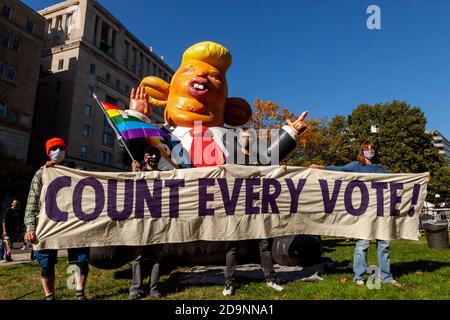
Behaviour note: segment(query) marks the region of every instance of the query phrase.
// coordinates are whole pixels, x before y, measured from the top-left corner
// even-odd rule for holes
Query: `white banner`
[[[298,234],[330,235],[363,239],[375,239],[390,240],[400,238],[418,240],[419,217],[426,195],[428,173],[412,174],[389,174],[347,173],[295,167],[226,165],[222,168],[210,167],[157,172],[118,173],[81,171],[59,166],[44,169],[43,186],[37,234],[39,240],[38,249],[122,245],[137,245],[186,242],[198,240],[223,241],[246,239],[256,239]]]

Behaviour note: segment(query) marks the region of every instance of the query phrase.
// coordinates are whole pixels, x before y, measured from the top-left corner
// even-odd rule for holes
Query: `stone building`
[[[155,75],[169,82],[174,72],[164,61],[126,29],[127,28],[95,0],[68,0],[38,11],[46,20],[46,35],[41,60],[41,69],[34,124],[33,145],[42,146],[49,137],[57,136],[65,139],[67,146],[67,160],[78,168],[97,171],[113,171],[126,169],[129,164],[123,164],[121,155],[123,150],[100,108],[92,97],[94,92],[100,99],[125,109],[129,103],[129,93],[133,87],[137,87],[142,78],[148,75]],[[45,154],[39,150],[32,155],[31,161],[37,164],[44,162]],[[152,115],[153,121],[160,123],[164,120],[162,109],[156,108]]]
[[[437,130],[433,130],[428,132],[432,135],[433,143],[436,148],[437,148],[439,153],[443,155],[447,159],[448,163],[449,166],[450,164],[450,143],[448,139],[442,134],[438,131]]]
[[[18,0],[0,0],[0,35],[1,39],[0,48],[0,152],[16,158],[22,161],[26,161],[28,154],[37,87],[39,78],[40,52],[44,39],[45,19],[33,10]]]

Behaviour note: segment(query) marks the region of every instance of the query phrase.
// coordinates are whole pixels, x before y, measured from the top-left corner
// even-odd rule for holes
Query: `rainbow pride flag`
[[[116,128],[121,136],[126,140],[141,138],[166,137],[170,134],[165,130],[163,130],[155,125],[150,123],[150,119],[139,113],[127,110],[127,112],[113,105],[103,101],[100,102],[113,124]]]

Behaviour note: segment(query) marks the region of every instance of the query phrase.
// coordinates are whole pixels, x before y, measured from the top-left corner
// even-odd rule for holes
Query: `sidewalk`
[[[22,243],[15,243],[13,244],[12,255],[12,261],[8,262],[4,262],[4,260],[0,260],[0,267],[2,267],[14,265],[22,263],[29,263],[30,261],[31,251],[32,250],[27,248],[26,250],[16,249],[21,247]],[[67,255],[67,250],[58,250],[58,257],[68,256]]]

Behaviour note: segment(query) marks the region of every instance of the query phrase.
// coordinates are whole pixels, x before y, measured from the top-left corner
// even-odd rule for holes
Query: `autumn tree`
[[[247,123],[246,126],[253,129],[257,130],[260,137],[267,134],[269,140],[271,139],[270,130],[274,129],[278,129],[286,124],[286,119],[294,120],[296,116],[285,107],[281,107],[276,103],[271,101],[267,101],[259,99],[254,99],[254,111],[251,118]],[[300,146],[297,147],[287,158],[283,160],[283,163],[288,163],[299,151]]]
[[[266,129],[268,130],[280,128],[285,122],[286,117],[290,119],[294,118],[294,114],[284,107],[280,107],[277,103],[270,101],[266,101],[259,99],[254,99],[254,111],[252,115],[252,118],[248,121],[247,126],[256,130],[262,129]]]

